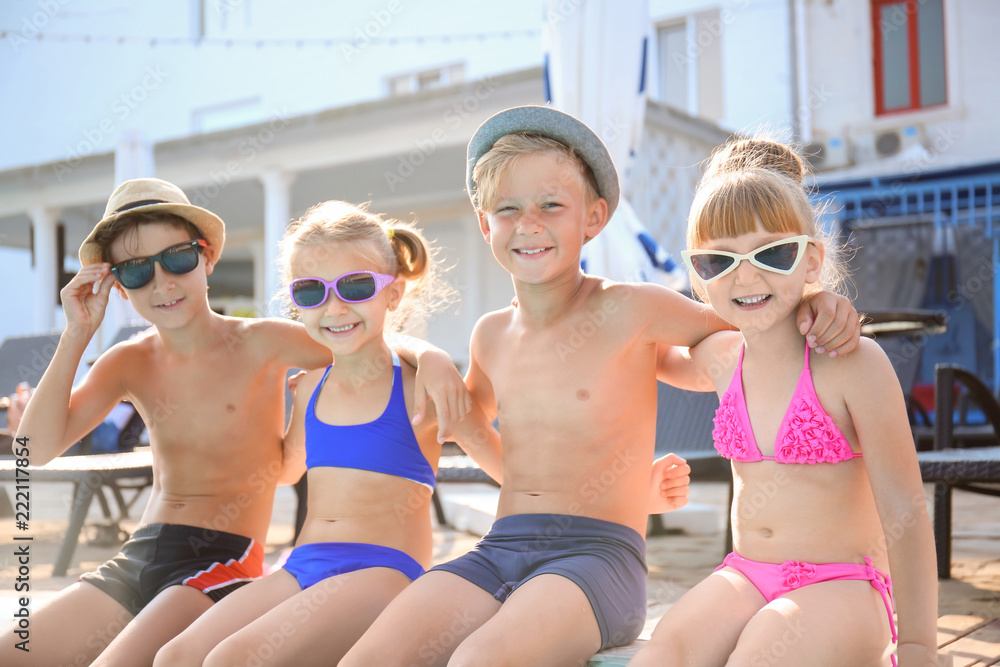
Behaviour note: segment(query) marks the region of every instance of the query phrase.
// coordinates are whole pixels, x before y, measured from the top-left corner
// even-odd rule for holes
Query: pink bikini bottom
[[[889,576],[873,566],[870,558],[864,557],[864,564],[848,563],[837,563],[815,564],[797,561],[786,561],[780,564],[759,562],[747,559],[732,551],[716,571],[728,566],[744,575],[756,588],[768,603],[790,591],[812,584],[828,581],[843,580],[867,580],[880,593],[888,615],[893,643],[898,639],[893,614],[891,580]],[[892,665],[896,665],[896,656],[892,655]]]

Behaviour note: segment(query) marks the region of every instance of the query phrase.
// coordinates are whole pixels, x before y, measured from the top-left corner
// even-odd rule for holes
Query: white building
[[[509,105],[544,102],[542,23],[561,20],[539,0],[494,3],[387,1],[344,3],[212,0],[129,3],[124,0],[9,0],[0,6],[0,192],[0,273],[19,293],[5,295],[9,316],[0,320],[0,337],[48,331],[61,325],[55,298],[60,273],[76,270],[75,249],[103,212],[104,203],[117,182],[132,175],[155,175],[182,185],[194,203],[210,208],[226,220],[229,238],[211,292],[213,306],[231,313],[262,312],[277,287],[264,281],[282,227],[322,200],[371,201],[372,210],[418,221],[443,250],[462,304],[429,322],[427,336],[463,363],[472,325],[481,313],[507,304],[513,290],[479,236],[463,186],[464,148],[481,120]],[[1000,91],[993,71],[998,49],[985,33],[1000,11],[990,0],[651,0],[650,103],[642,142],[625,189],[641,218],[665,247],[677,251],[699,164],[730,130],[763,126],[792,133],[823,156],[816,164],[827,181],[906,171],[904,160],[930,160],[923,170],[990,163],[1000,157],[999,129],[988,121]],[[885,47],[876,41],[875,16],[901,10],[904,24],[910,8],[942,7],[944,101],[902,111],[884,111],[876,103],[875,51],[883,49],[892,65],[900,30],[891,30]],[[558,11],[571,12],[587,0],[565,0]]]

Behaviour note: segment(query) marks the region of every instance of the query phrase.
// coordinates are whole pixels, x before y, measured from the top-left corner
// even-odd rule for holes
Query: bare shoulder
[[[309,369],[324,367],[330,360],[329,350],[311,338],[302,323],[280,318],[226,318],[231,321],[226,337],[231,344],[246,342],[254,352],[270,360],[276,360],[290,367]]]
[[[487,344],[495,342],[512,324],[515,311],[514,305],[500,310],[490,312],[480,317],[473,329],[472,338],[473,344],[480,342]]]
[[[831,358],[827,355],[810,354],[810,365],[828,377],[837,380],[844,389],[844,395],[855,394],[861,395],[880,394],[889,389],[900,390],[898,380],[891,362],[886,354],[876,341],[870,338],[862,337],[857,348],[847,355]]]
[[[666,291],[673,291],[663,286],[650,283],[617,282],[612,280],[588,276],[588,280],[593,281],[591,288],[593,296],[617,307],[627,307],[653,295],[662,294],[661,290]]]
[[[695,305],[701,305],[677,291],[657,283],[647,282],[617,282],[601,278],[601,288],[605,295],[624,305],[629,304],[640,309],[651,303],[685,302]]]
[[[811,353],[810,358],[813,365],[819,364],[822,368],[826,366],[839,373],[857,374],[858,373],[867,374],[876,369],[888,368],[891,372],[892,366],[885,352],[873,338],[861,337],[857,348],[848,354],[831,358],[825,354]]]
[[[725,330],[711,334],[697,345],[691,348],[691,355],[696,358],[703,358],[707,361],[723,356],[728,357],[738,355],[744,343],[744,337],[739,331]]]
[[[299,323],[288,320],[273,318],[235,318],[225,317],[224,321],[227,334],[251,342],[254,346],[264,349],[286,344],[291,344],[300,340],[303,336],[308,337],[303,326]]]
[[[94,368],[107,365],[126,365],[133,366],[141,364],[152,356],[162,345],[162,341],[156,329],[151,328],[133,337],[115,344],[103,353],[94,364]]]
[[[707,373],[717,387],[727,385],[735,371],[744,342],[743,336],[739,331],[723,330],[710,335],[690,349],[690,355],[697,366]]]
[[[695,300],[675,290],[656,283],[620,283],[605,281],[602,287],[602,291],[610,301],[603,306],[607,308],[613,308],[619,316],[643,328],[681,328],[687,333],[696,330],[698,334],[693,342],[701,341],[708,334],[725,327],[709,305]]]

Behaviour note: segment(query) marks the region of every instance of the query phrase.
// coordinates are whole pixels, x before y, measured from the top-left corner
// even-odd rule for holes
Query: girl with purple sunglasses
[[[430,565],[432,544],[430,509],[440,447],[433,413],[413,426],[414,370],[398,361],[386,340],[386,333],[450,300],[451,290],[438,278],[433,252],[415,226],[384,220],[362,208],[336,200],[316,205],[288,229],[281,248],[281,261],[292,312],[305,326],[309,336],[330,350],[333,364],[307,373],[298,380],[292,417],[286,437],[286,449],[308,476],[308,511],[300,536],[282,569],[244,587],[206,613],[158,654],[156,665],[230,665],[253,660],[254,664],[334,665],[398,593]],[[462,444],[471,444],[473,435],[496,433],[475,408],[456,428],[452,436]]]

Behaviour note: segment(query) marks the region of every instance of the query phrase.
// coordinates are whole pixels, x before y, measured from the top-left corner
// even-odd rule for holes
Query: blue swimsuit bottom
[[[304,590],[329,577],[374,567],[387,567],[397,570],[412,581],[424,573],[424,568],[409,555],[399,550],[384,546],[362,543],[340,543],[333,542],[305,544],[294,548],[283,567],[294,576],[300,586]]]

